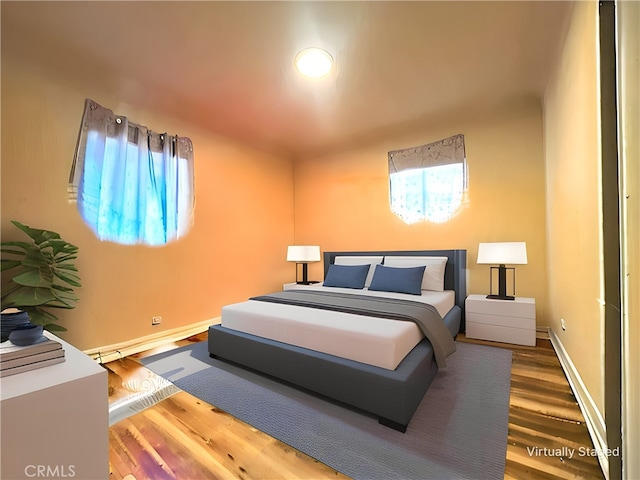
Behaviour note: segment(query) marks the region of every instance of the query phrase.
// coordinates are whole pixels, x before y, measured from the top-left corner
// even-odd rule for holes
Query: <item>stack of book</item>
[[[48,338],[45,340],[31,345],[23,346],[17,346],[8,341],[0,343],[0,377],[12,375],[63,362],[65,361],[65,353],[60,342]]]

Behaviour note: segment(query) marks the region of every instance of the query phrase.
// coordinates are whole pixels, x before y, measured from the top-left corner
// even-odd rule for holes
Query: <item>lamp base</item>
[[[487,299],[504,300],[515,300],[515,298],[514,296],[510,296],[492,295],[487,295],[486,297]]]

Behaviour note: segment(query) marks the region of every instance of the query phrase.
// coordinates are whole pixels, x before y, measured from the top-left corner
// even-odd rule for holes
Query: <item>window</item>
[[[194,199],[193,164],[193,150],[191,139],[155,133],[143,126],[134,124],[125,117],[116,115],[91,100],[87,99],[70,178],[70,188],[71,198],[77,201],[79,211],[85,222],[101,240],[127,244],[163,245],[186,235],[192,223]]]
[[[446,222],[456,214],[463,203],[467,185],[466,176],[466,163],[464,149],[464,135],[457,135],[434,143],[413,148],[389,152],[390,207],[393,213],[409,224],[425,221],[440,223]]]

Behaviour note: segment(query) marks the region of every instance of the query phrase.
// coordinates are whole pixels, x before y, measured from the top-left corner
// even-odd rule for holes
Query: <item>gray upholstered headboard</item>
[[[412,251],[360,251],[324,252],[324,272],[325,278],[329,268],[329,265],[333,264],[337,256],[439,256],[448,258],[445,271],[444,289],[455,291],[455,303],[461,308],[462,312],[460,331],[465,331],[465,300],[467,296],[466,277],[466,250],[414,250]]]

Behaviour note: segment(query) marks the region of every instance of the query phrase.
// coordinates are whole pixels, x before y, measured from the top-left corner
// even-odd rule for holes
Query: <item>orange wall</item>
[[[56,230],[67,240],[79,246],[78,267],[84,284],[78,291],[80,301],[76,309],[62,312],[60,318],[69,331],[61,336],[79,348],[85,350],[126,341],[215,318],[223,305],[257,294],[277,290],[294,275],[293,267],[285,261],[286,247],[293,239],[292,161],[263,154],[220,138],[195,126],[122,102],[117,83],[104,74],[88,79],[78,72],[85,66],[69,60],[42,62],[39,56],[3,33],[2,47],[2,240],[17,239],[21,234],[9,223],[13,218],[35,227]],[[196,188],[195,224],[186,238],[168,246],[158,248],[122,246],[98,241],[83,223],[74,205],[67,203],[66,188],[84,103],[86,96],[152,129],[190,137],[194,143]],[[162,315],[161,326],[150,326],[153,315]]]
[[[472,119],[443,120],[439,125],[426,126],[421,131],[386,137],[370,147],[322,157],[297,160],[294,165],[295,193],[295,239],[297,243],[319,244],[322,250],[373,249],[468,249],[469,293],[489,293],[489,266],[476,264],[478,242],[513,241],[526,241],[530,264],[517,267],[517,295],[537,298],[538,324],[546,324],[546,303],[545,193],[541,106],[538,100],[522,100]],[[390,211],[389,202],[387,151],[426,144],[458,133],[464,133],[469,174],[468,201],[456,216],[446,223],[437,224],[426,222],[408,226]],[[312,264],[309,275],[317,279],[322,277],[322,264]]]
[[[600,151],[600,135],[598,41],[598,4],[594,2],[576,2],[557,66],[545,96],[545,149],[548,193],[547,218],[550,310],[549,325],[558,336],[600,411],[604,413],[603,330],[604,326],[602,245]],[[561,328],[561,318],[566,321],[566,331]]]

